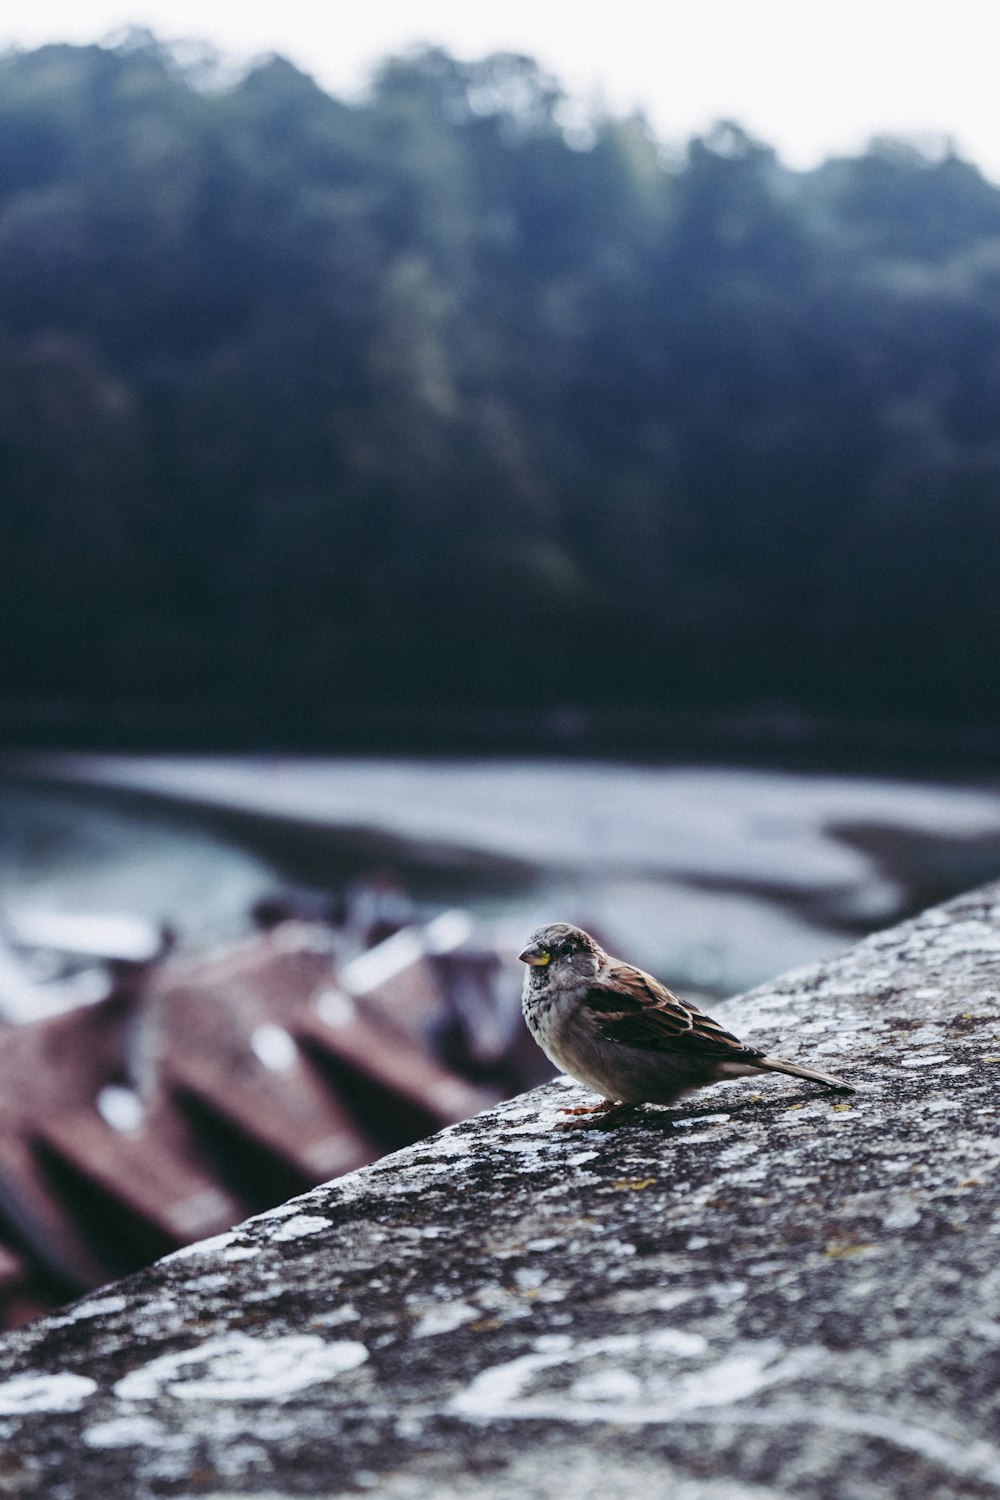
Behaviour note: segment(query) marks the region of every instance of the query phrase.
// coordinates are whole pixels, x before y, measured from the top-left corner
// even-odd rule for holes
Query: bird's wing
[[[738,1054],[745,1058],[758,1055],[696,1006],[682,1001],[668,989],[643,971],[624,964],[616,964],[612,980],[589,989],[584,1005],[597,1015],[600,1033],[611,1040],[654,1051],[678,1051],[723,1057]]]

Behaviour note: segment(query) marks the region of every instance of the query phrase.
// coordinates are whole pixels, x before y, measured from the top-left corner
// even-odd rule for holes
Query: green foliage
[[[829,711],[996,718],[1000,477],[1000,191],[949,150],[932,157],[896,141],[798,175],[731,122],[668,156],[641,118],[578,120],[554,81],[527,58],[503,54],[466,65],[435,49],[387,61],[363,103],[338,102],[280,57],[228,81],[209,53],[182,55],[139,33],[117,47],[54,46],[0,57],[0,571],[6,622],[0,697],[264,704],[277,733],[307,717],[309,704],[736,706],[776,702]]]

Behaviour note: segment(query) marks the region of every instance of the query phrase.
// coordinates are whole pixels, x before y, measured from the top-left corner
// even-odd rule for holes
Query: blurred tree
[[[229,702],[266,715],[275,736],[302,734],[312,704],[748,706],[779,701],[818,711],[995,717],[998,608],[993,580],[1000,536],[1000,191],[952,151],[889,141],[806,174],[788,172],[767,146],[726,122],[671,155],[642,120],[582,112],[532,59],[507,53],[465,63],[433,48],[386,61],[363,102],[344,104],[278,56],[233,79],[209,49],[173,48],[140,31],[109,47],[52,46],[0,57],[0,567],[7,626],[0,696],[203,705]]]

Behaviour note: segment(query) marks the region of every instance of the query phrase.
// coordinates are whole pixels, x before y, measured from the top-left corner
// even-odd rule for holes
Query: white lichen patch
[[[675,1118],[673,1122],[674,1128],[690,1128],[698,1126],[717,1125],[730,1122],[732,1117],[729,1113],[715,1113],[691,1117],[687,1119],[681,1118]]]
[[[571,1399],[584,1402],[596,1402],[617,1404],[634,1402],[642,1398],[642,1383],[638,1376],[629,1371],[612,1366],[597,1370],[574,1381],[569,1391]]]
[[[716,1132],[709,1130],[702,1130],[697,1132],[693,1131],[688,1135],[683,1138],[683,1145],[688,1146],[708,1141],[716,1141],[717,1137]],[[699,1125],[703,1122],[699,1119],[688,1122],[677,1121],[678,1124],[684,1124]]]
[[[185,1246],[163,1257],[160,1263],[165,1264],[171,1263],[198,1255],[215,1253],[232,1244],[236,1236],[234,1230],[230,1230]]]
[[[185,1284],[185,1294],[200,1294],[216,1292],[230,1285],[230,1274],[223,1271],[214,1271],[195,1277]]]
[[[907,1203],[901,1203],[891,1208],[884,1216],[882,1220],[882,1227],[887,1230],[902,1230],[911,1228],[920,1222],[921,1214],[913,1204]]]
[[[319,1315],[310,1320],[315,1327],[332,1327],[339,1326],[347,1322],[357,1321],[361,1315],[353,1304],[347,1303],[327,1313]]]
[[[685,1370],[684,1361],[702,1361],[709,1347],[702,1335],[680,1329],[659,1329],[651,1334],[625,1334],[574,1343],[568,1335],[549,1335],[536,1341],[533,1352],[483,1371],[451,1403],[451,1412],[479,1421],[544,1418],[565,1422],[613,1421],[631,1425],[663,1424],[695,1410],[731,1406],[773,1386],[798,1381],[827,1357],[821,1349],[806,1349],[788,1353],[773,1341],[745,1345],[693,1370]],[[621,1399],[626,1384],[634,1397]],[[549,1371],[555,1371],[555,1380],[543,1379]],[[600,1374],[603,1385],[591,1378]]]
[[[19,1376],[0,1383],[0,1416],[22,1416],[33,1413],[56,1413],[77,1411],[98,1388],[96,1381],[88,1377],[66,1372]]]
[[[657,1425],[675,1421],[690,1413],[735,1405],[774,1385],[791,1383],[813,1370],[826,1356],[823,1350],[809,1348],[788,1353],[773,1340],[746,1344],[697,1369],[685,1370],[678,1362],[703,1358],[707,1346],[703,1335],[667,1328],[648,1334],[629,1334],[573,1343],[570,1338],[556,1336],[536,1341],[535,1351],[480,1373],[451,1403],[451,1411],[471,1420],[545,1419],[572,1423],[606,1421],[630,1425]],[[556,1370],[556,1378],[548,1382],[542,1376]],[[566,1377],[579,1370],[567,1388]]]
[[[854,1438],[872,1438],[897,1450],[927,1460],[956,1479],[982,1482],[1000,1488],[1000,1451],[987,1441],[973,1437],[965,1441],[957,1441],[938,1432],[926,1423],[918,1425],[893,1416],[822,1405],[782,1404],[751,1411],[740,1409],[738,1419],[740,1423],[754,1427],[779,1428],[796,1426],[845,1433]]]
[[[752,1157],[757,1156],[760,1150],[760,1143],[756,1141],[745,1141],[737,1142],[722,1149],[715,1159],[717,1168],[728,1167]]]
[[[110,1315],[124,1310],[128,1303],[124,1296],[115,1294],[109,1296],[82,1301],[51,1320],[50,1327],[65,1327],[80,1321],[104,1315]]]
[[[530,1292],[535,1291],[543,1286],[547,1278],[545,1272],[538,1268],[532,1267],[523,1267],[515,1270],[513,1279],[515,1284],[520,1290]]]
[[[316,1334],[301,1334],[272,1338],[258,1338],[232,1331],[189,1349],[163,1355],[118,1381],[113,1391],[122,1400],[152,1400],[168,1394],[180,1400],[217,1402],[282,1401],[314,1384],[322,1383],[359,1366],[369,1358],[367,1348],[358,1341],[345,1340],[328,1343]]]
[[[432,1337],[450,1332],[482,1316],[480,1310],[466,1302],[455,1301],[440,1303],[427,1308],[412,1329],[412,1336],[416,1338]]]
[[[328,1231],[331,1225],[328,1219],[317,1215],[298,1214],[284,1220],[277,1229],[272,1230],[269,1236],[270,1241],[284,1242]]]
[[[653,1312],[668,1312],[691,1301],[696,1294],[692,1291],[679,1289],[665,1290],[655,1287],[623,1289],[594,1300],[594,1307],[629,1315]]]
[[[162,1423],[149,1415],[130,1414],[92,1425],[83,1431],[82,1440],[86,1446],[97,1449],[132,1447],[153,1448],[173,1448],[190,1446],[192,1439],[188,1436],[169,1433]]]
[[[474,1148],[474,1140],[468,1136],[456,1134],[452,1135],[443,1135],[434,1141],[434,1155],[440,1158],[454,1158],[471,1154]]]

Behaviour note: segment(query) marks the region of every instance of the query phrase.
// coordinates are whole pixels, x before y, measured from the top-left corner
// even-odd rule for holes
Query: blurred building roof
[[[477,943],[469,920],[450,912],[432,924],[407,926],[345,963],[336,962],[332,929],[315,921],[285,920],[237,948],[202,959],[142,964],[104,1000],[26,1024],[0,1027],[0,1324],[10,1326],[316,1184],[475,1112],[539,1076],[535,1062],[520,1065],[511,988],[517,981],[493,945]]]

